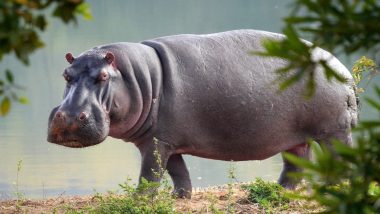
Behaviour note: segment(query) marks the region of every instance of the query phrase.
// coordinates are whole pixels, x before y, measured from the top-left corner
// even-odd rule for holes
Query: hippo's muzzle
[[[98,113],[98,116],[97,116],[86,111],[79,111],[79,113],[74,113],[66,110],[62,110],[60,107],[56,107],[51,113],[49,119],[48,136],[47,140],[52,143],[68,147],[77,148],[87,147],[98,144],[104,140],[108,134],[109,125],[106,118]]]

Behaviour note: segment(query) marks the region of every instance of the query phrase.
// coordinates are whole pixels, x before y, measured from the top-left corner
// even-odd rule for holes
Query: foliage
[[[25,195],[20,189],[20,174],[23,167],[23,162],[22,160],[18,160],[17,164],[17,168],[16,179],[14,183],[13,182],[14,188],[13,194],[16,198],[15,205],[17,213],[18,212],[22,212],[22,204],[25,200]]]
[[[324,69],[327,79],[331,80],[335,79],[341,82],[345,80],[329,65],[328,59],[319,59],[312,56],[319,47],[324,48],[335,54],[340,53],[351,54],[358,51],[364,51],[371,52],[375,55],[380,47],[380,30],[378,23],[380,19],[380,2],[375,0],[308,0],[295,0],[293,7],[294,9],[290,16],[285,18],[286,27],[283,31],[286,37],[284,39],[275,41],[273,40],[265,41],[263,44],[265,50],[259,54],[263,56],[284,58],[289,61],[288,66],[279,69],[278,72],[281,83],[279,88],[282,90],[290,86],[302,78],[306,78],[306,93],[307,97],[312,96],[315,91],[315,68],[319,67]],[[310,39],[312,43],[307,43],[299,39],[299,34]]]
[[[257,178],[254,182],[243,187],[249,191],[248,200],[254,203],[258,203],[261,207],[265,209],[266,212],[272,212],[274,209],[279,210],[286,209],[290,201],[288,196],[285,193],[285,189],[280,185],[276,183],[270,182],[266,182],[259,178]]]
[[[308,194],[303,194],[302,197],[311,201],[317,201],[318,203],[327,207],[326,213],[380,213],[380,120],[361,121],[356,131],[358,132],[356,144],[353,148],[338,141],[333,141],[333,151],[322,144],[320,148],[316,142],[310,144],[315,156],[314,162],[297,157],[290,154],[285,155],[289,161],[304,168],[305,172],[293,174],[293,176],[302,176],[310,183],[312,191]],[[367,98],[367,102],[380,113],[380,103],[374,99]],[[376,92],[379,100],[380,98],[380,88],[376,87]]]
[[[236,179],[235,172],[236,168],[233,161],[231,161],[230,164],[228,171],[228,179],[229,181],[227,185],[228,185],[227,200],[228,201],[226,209],[226,213],[230,214],[231,213],[235,213],[235,209],[234,205],[235,205],[233,202],[232,197],[234,193],[233,186],[233,182],[237,180]]]
[[[378,28],[378,21],[380,17],[380,2],[373,0],[295,0],[293,13],[285,19],[286,25],[284,32],[286,36],[282,41],[265,41],[264,46],[265,50],[261,55],[271,57],[279,57],[290,61],[288,66],[277,71],[286,77],[282,84],[282,90],[305,77],[307,78],[307,95],[313,95],[315,89],[314,76],[315,68],[320,67],[324,69],[327,79],[334,79],[341,80],[335,71],[322,61],[313,59],[313,53],[319,46],[333,53],[343,53],[347,55],[361,51],[369,52],[374,60],[364,57],[358,60],[353,67],[354,83],[358,84],[361,80],[373,77],[378,74],[375,58],[380,47],[380,28]],[[357,129],[358,135],[355,146],[353,148],[338,141],[333,141],[330,147],[324,145],[320,147],[315,143],[311,143],[311,148],[315,155],[315,162],[302,159],[290,154],[285,155],[288,160],[298,166],[303,167],[306,171],[299,173],[293,173],[293,176],[304,177],[308,182],[310,191],[305,194],[300,193],[300,197],[312,201],[317,202],[326,208],[325,213],[380,213],[380,189],[379,185],[380,179],[380,121],[376,119],[371,121],[361,121]],[[380,103],[374,99],[367,98],[367,103],[380,112]],[[311,40],[311,44],[299,40],[299,35],[305,36]],[[380,99],[380,88],[375,88],[379,99]],[[370,81],[366,81],[365,89]]]
[[[143,180],[138,189],[134,186],[126,183],[120,185],[123,191],[123,195],[119,195],[115,193],[110,193],[105,196],[99,194],[94,197],[95,201],[97,201],[97,205],[93,206],[89,206],[82,209],[77,210],[73,208],[67,208],[66,211],[68,213],[95,213],[99,214],[118,213],[141,214],[149,214],[154,213],[161,214],[159,213],[166,214],[177,213],[174,208],[174,199],[171,194],[171,189],[165,187],[161,189],[157,192],[150,192],[150,194],[141,194],[140,191],[149,190],[158,186],[159,184]]]
[[[368,58],[364,56],[363,56],[358,60],[356,61],[352,69],[352,74],[356,85],[358,85],[362,80],[366,79],[367,81],[364,87],[365,88],[358,88],[358,92],[362,93],[368,86],[370,82],[375,76],[379,74],[379,72],[377,71],[375,62],[371,59]],[[367,75],[363,76],[364,73],[367,73]]]
[[[72,22],[77,23],[77,16],[82,16],[86,19],[91,19],[91,14],[89,10],[89,6],[82,0],[2,0],[0,4],[0,62],[6,54],[7,55],[14,53],[18,60],[25,65],[29,65],[29,56],[36,50],[44,46],[43,42],[40,38],[40,33],[45,31],[48,23],[46,12],[52,10],[51,16],[60,19],[66,24]],[[26,98],[17,95],[17,90],[22,88],[14,84],[13,74],[8,68],[3,71],[6,80],[0,76],[0,89],[1,107],[0,115],[4,116],[8,113],[11,107],[11,101],[16,101],[23,104],[27,102]]]
[[[23,89],[22,87],[14,83],[14,79],[13,75],[11,71],[7,69],[6,71],[5,69],[5,81],[1,79],[0,80],[0,97],[3,96],[0,103],[0,116],[5,116],[10,111],[11,107],[11,100],[16,101],[22,104],[26,104],[28,103],[28,99],[27,98],[23,96],[19,96],[17,92],[18,91]]]
[[[156,213],[176,213],[174,209],[174,200],[171,194],[171,190],[166,188],[162,189],[157,193],[150,192],[150,194],[141,194],[137,191],[142,191],[157,187],[157,184],[148,182],[145,179],[139,186],[139,190],[134,187],[127,184],[121,185],[125,195],[121,196],[111,195],[105,198],[101,197],[97,197],[100,201],[100,205],[94,209],[95,213],[132,213],[140,214],[147,213],[145,214]]]
[[[224,214],[223,210],[217,206],[218,204],[219,199],[218,198],[215,194],[209,192],[209,193],[206,194],[206,198],[207,200],[210,204],[207,206],[205,206],[201,213],[205,212],[206,213],[219,214]]]
[[[22,160],[19,160],[17,163],[17,169],[16,180],[14,184],[15,188],[15,189],[14,193],[17,199],[17,203],[19,203],[24,200],[25,196],[24,198],[24,193],[20,191],[19,187],[20,185],[19,179],[20,177],[20,173],[22,169],[23,164]]]
[[[175,200],[172,194],[172,188],[169,183],[167,171],[162,166],[161,156],[158,150],[158,140],[154,137],[153,142],[155,146],[155,150],[153,154],[159,167],[157,171],[152,169],[154,174],[159,178],[163,177],[162,185],[160,182],[150,182],[143,178],[137,188],[127,182],[119,185],[122,188],[123,194],[119,195],[111,193],[107,196],[96,195],[99,202],[99,205],[94,208],[90,207],[80,211],[71,210],[72,213],[113,213],[147,214],[154,213],[163,213],[168,214],[173,213],[177,213],[174,208],[174,204]]]
[[[378,27],[378,21],[380,18],[380,2],[375,0],[319,0],[297,0],[294,4],[294,10],[292,14],[284,20],[287,24],[296,25],[300,31],[307,33],[311,36],[313,42],[330,50],[335,50],[339,48],[346,53],[353,53],[361,50],[368,51],[379,47],[380,37],[379,38],[380,30]]]
[[[73,213],[82,213],[82,211],[86,213],[119,213],[142,214],[159,213],[166,214],[177,213],[174,208],[174,204],[175,200],[172,194],[172,188],[169,183],[167,171],[162,166],[161,156],[158,150],[158,141],[155,137],[153,140],[156,148],[153,154],[159,167],[157,171],[152,169],[154,174],[159,178],[163,177],[162,185],[160,182],[149,182],[143,177],[138,187],[128,184],[128,182],[120,185],[123,191],[123,195],[122,196],[111,193],[107,196],[97,196],[97,200],[99,200],[99,205],[94,208],[89,208],[78,211],[72,210]]]

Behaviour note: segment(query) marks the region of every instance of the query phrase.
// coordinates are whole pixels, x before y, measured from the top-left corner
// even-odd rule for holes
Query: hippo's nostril
[[[60,111],[58,111],[55,116],[55,117],[59,119],[63,119],[64,118],[64,114]]]
[[[88,118],[88,117],[87,113],[83,112],[81,112],[78,117],[79,120],[82,121],[83,121]]]

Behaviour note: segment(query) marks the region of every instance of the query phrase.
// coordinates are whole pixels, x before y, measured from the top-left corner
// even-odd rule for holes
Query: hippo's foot
[[[289,177],[285,175],[286,176],[281,176],[278,182],[281,186],[289,190],[293,190],[296,189],[297,185],[298,185],[299,181],[298,179],[294,179],[290,178]],[[286,171],[285,174],[287,173]]]
[[[179,198],[191,198],[192,185],[191,184],[189,173],[186,166],[181,154],[175,154],[171,156],[170,157],[167,164],[167,168],[168,172],[172,179],[174,184],[174,191],[173,193]]]
[[[191,189],[190,191],[183,188],[178,188],[180,189],[176,189],[172,192],[173,196],[177,197],[175,198],[191,199]]]
[[[295,165],[290,162],[284,157],[283,158],[283,163],[284,161],[283,169],[280,176],[278,183],[285,188],[291,190],[295,189],[300,180],[300,179],[295,178],[288,175],[288,173],[301,172],[303,171],[303,169]],[[310,157],[310,149],[307,143],[303,143],[305,144],[300,144],[286,151],[287,152],[302,158],[309,159]]]

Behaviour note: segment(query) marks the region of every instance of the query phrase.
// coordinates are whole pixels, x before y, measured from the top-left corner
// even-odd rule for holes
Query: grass
[[[138,214],[151,213],[173,214],[180,213],[201,213],[214,214],[245,213],[311,213],[322,212],[324,209],[317,205],[300,199],[281,199],[281,197],[287,197],[287,191],[276,187],[276,182],[263,182],[259,179],[249,184],[231,183],[225,185],[193,190],[192,199],[177,199],[173,197],[171,193],[173,187],[161,185],[157,191],[141,194],[141,189],[150,189],[152,184],[155,187],[160,184],[146,182],[139,190],[128,182],[120,185],[121,188],[119,192],[111,192],[104,194],[96,194],[93,196],[79,196],[53,198],[42,200],[26,200],[19,205],[20,207],[16,208],[17,200],[0,202],[0,213],[16,213],[21,210],[24,213],[66,213],[77,214],[88,213],[92,214],[103,213],[140,213]],[[252,198],[259,202],[253,202]]]
[[[175,200],[171,194],[171,187],[168,188],[164,186],[157,191],[149,191],[153,188],[157,188],[159,184],[145,181],[144,179],[138,189],[134,186],[127,183],[121,184],[122,194],[118,194],[110,192],[106,195],[97,194],[93,199],[94,203],[84,207],[80,209],[75,209],[72,207],[65,207],[67,213],[77,214],[82,213],[97,213],[101,214],[116,213],[143,214],[160,213],[175,214],[174,205]]]
[[[267,212],[270,213],[277,211],[282,210],[289,208],[289,204],[291,200],[289,196],[286,194],[286,190],[280,185],[278,183],[270,182],[266,182],[259,178],[257,178],[256,181],[243,187],[249,191],[248,200],[253,203],[257,203],[263,209]]]
[[[19,202],[23,200],[24,198],[24,193],[20,191],[20,175],[23,165],[22,159],[21,161],[20,159],[17,163],[17,169],[16,180],[14,184],[14,189],[15,187],[14,194]]]
[[[196,199],[198,204],[194,205],[193,199],[175,199],[171,194],[172,189],[168,186],[161,187],[157,192],[149,192],[141,195],[141,189],[137,189],[127,183],[122,185],[123,195],[111,193],[105,196],[99,194],[95,196],[95,203],[89,205],[78,209],[71,207],[66,207],[66,213],[78,214],[81,213],[119,213],[142,214],[154,213],[161,214],[194,213],[226,214],[237,213],[311,213],[315,211],[315,207],[306,205],[306,204],[291,198],[286,190],[275,182],[266,182],[258,178],[253,183],[243,185],[230,182],[222,188],[217,188],[217,190],[206,190]],[[142,186],[143,190],[149,190],[153,188],[157,188],[158,183],[151,183],[144,181]],[[229,175],[232,179],[234,173],[233,168],[230,168]],[[191,206],[182,206],[188,202]]]
[[[243,185],[234,183],[236,180],[234,163],[231,161],[228,173],[229,181],[227,185],[209,188],[199,192],[193,192],[193,199],[177,199],[172,194],[173,188],[169,183],[167,172],[161,167],[154,173],[158,176],[164,175],[161,183],[153,182],[149,182],[144,179],[138,187],[130,184],[130,180],[120,185],[120,191],[106,194],[97,194],[92,197],[88,197],[60,198],[57,204],[58,199],[51,199],[39,201],[35,200],[26,200],[23,193],[19,190],[19,178],[22,167],[22,161],[18,161],[17,166],[17,175],[15,185],[15,195],[17,199],[13,201],[0,202],[0,212],[12,210],[16,212],[22,211],[26,213],[68,213],[73,214],[92,213],[96,214],[115,213],[144,214],[148,214],[152,213],[161,214],[194,213],[228,214],[239,213],[310,213],[310,208],[314,209],[315,207],[305,205],[295,198],[291,199],[288,195],[286,190],[276,183],[272,182],[266,182],[261,179],[256,179],[253,183]],[[158,165],[161,166],[161,161],[159,153],[154,153]],[[377,185],[372,194],[378,194],[379,190]]]

